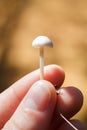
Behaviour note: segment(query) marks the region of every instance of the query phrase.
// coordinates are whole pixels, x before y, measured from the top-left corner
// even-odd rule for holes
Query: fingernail
[[[28,110],[32,109],[35,110],[41,111],[45,111],[49,105],[51,101],[51,91],[49,86],[52,84],[47,81],[41,80],[37,82],[31,87],[31,88],[27,96],[26,100],[24,104],[25,109]]]

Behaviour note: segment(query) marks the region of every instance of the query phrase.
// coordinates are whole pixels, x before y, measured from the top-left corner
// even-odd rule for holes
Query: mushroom
[[[38,36],[37,39],[36,37],[32,43],[32,46],[40,49],[40,79],[44,79],[44,47],[53,47],[53,44],[51,40],[46,36]]]

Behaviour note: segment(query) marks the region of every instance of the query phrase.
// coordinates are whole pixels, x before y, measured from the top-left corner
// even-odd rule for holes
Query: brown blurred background
[[[26,74],[38,68],[39,64],[38,61],[39,61],[38,57],[39,55],[38,50],[35,50],[32,46],[32,41],[36,36],[41,35],[47,35],[54,43],[54,48],[52,49],[46,49],[45,52],[45,64],[58,64],[64,68],[66,74],[66,78],[64,83],[63,86],[71,85],[75,86],[81,90],[84,96],[84,102],[83,106],[81,110],[75,117],[80,119],[81,120],[87,125],[87,90],[87,1],[85,0],[50,0],[0,0],[0,92],[1,92],[8,87],[17,80]]]

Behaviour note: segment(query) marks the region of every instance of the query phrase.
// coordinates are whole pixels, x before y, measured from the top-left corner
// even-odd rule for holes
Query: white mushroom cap
[[[32,46],[35,47],[45,47],[46,46],[53,47],[53,44],[51,40],[46,36],[38,36],[37,39],[36,37],[32,43]]]

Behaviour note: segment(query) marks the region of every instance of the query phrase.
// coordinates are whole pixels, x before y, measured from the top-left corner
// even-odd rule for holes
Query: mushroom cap
[[[53,44],[51,40],[46,36],[39,36],[37,37],[33,40],[32,45],[34,47],[43,47],[48,46],[49,47],[53,47]]]

